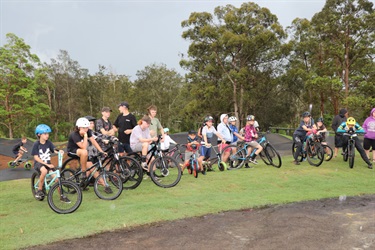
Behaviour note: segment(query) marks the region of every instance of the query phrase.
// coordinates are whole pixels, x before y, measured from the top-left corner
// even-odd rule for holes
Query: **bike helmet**
[[[163,131],[164,129],[164,133],[165,133],[169,132],[169,128],[164,128]]]
[[[302,115],[303,119],[305,117],[311,117],[311,116],[310,112],[307,111],[303,113]]]
[[[235,121],[237,121],[237,118],[234,116],[230,116],[232,117],[229,117],[228,121],[230,122]]]
[[[347,125],[355,125],[356,124],[356,120],[352,117],[349,117],[346,122]]]
[[[205,122],[209,121],[213,121],[214,120],[212,116],[206,116],[204,120]]]
[[[194,130],[190,130],[189,129],[188,134],[192,134],[190,135],[195,134],[196,134],[198,133]]]
[[[251,115],[248,115],[247,117],[247,121],[254,121],[255,120],[255,116]]]
[[[88,119],[84,117],[79,118],[76,122],[76,126],[78,127],[87,128],[90,126],[90,123]]]
[[[90,115],[83,117],[90,121],[96,121],[96,118],[92,116],[88,116]]]
[[[322,122],[323,124],[323,120],[324,121],[322,117],[319,117],[317,120],[317,122]]]
[[[44,124],[40,124],[36,127],[35,132],[36,135],[46,133],[51,133],[52,131],[50,127],[48,125]]]

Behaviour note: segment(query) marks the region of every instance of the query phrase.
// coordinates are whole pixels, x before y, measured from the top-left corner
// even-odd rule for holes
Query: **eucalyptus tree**
[[[269,80],[278,73],[272,70],[282,57],[280,50],[285,33],[276,16],[271,13],[268,9],[259,7],[256,3],[243,3],[239,9],[231,5],[216,7],[213,15],[206,12],[191,14],[188,20],[182,21],[183,32],[182,37],[191,42],[188,51],[188,57],[181,60],[180,64],[186,69],[190,71],[187,75],[192,94],[197,101],[210,100],[199,105],[200,110],[208,111],[214,114],[231,111],[237,117],[242,118],[250,111],[254,112],[261,103],[263,97],[257,96],[262,91],[273,90],[277,88],[268,88],[275,82]]]
[[[11,33],[6,34],[7,43],[2,47],[0,47],[0,110],[0,124],[4,126],[1,130],[11,138],[15,135],[19,136],[24,135],[32,135],[35,123],[48,117],[50,109],[44,100],[45,99],[40,90],[41,90],[38,80],[41,79],[42,72],[37,70],[40,65],[40,61],[37,55],[30,53],[30,46],[25,43],[24,40]]]
[[[147,66],[142,70],[138,70],[136,74],[137,78],[134,82],[134,95],[132,99],[133,112],[138,115],[145,114],[147,113],[147,107],[151,105],[156,105],[158,109],[158,116],[164,126],[172,126],[174,121],[179,119],[179,110],[183,108],[182,101],[180,94],[184,83],[184,80],[182,76],[174,70],[169,69],[163,64],[158,65],[156,64],[151,64],[153,65]]]

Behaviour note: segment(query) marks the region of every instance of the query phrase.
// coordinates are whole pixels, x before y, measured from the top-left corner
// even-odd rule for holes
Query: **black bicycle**
[[[306,158],[310,165],[318,167],[321,165],[324,160],[324,153],[325,155],[324,149],[322,145],[317,139],[316,134],[310,134],[312,135],[306,137],[304,143],[303,141],[303,146],[299,156],[297,158],[298,161],[302,162]],[[297,146],[295,142],[293,142],[292,146],[292,150],[293,156],[297,150]]]
[[[160,141],[161,137],[158,135],[158,139],[155,143],[151,144],[151,148],[147,154],[149,157],[147,161],[147,165],[149,166],[149,174],[153,182],[159,187],[168,188],[176,186],[179,182],[181,178],[182,171],[180,166],[175,159],[164,154],[167,152],[163,152],[160,148]],[[141,163],[141,156],[139,152],[134,152],[127,155],[130,157],[132,157]]]
[[[358,136],[356,133],[343,133],[344,136],[348,136],[349,137],[348,142],[348,144],[344,152],[343,153],[343,159],[345,162],[349,160],[349,167],[352,168],[354,167],[355,153],[355,140],[354,138]]]
[[[77,183],[84,190],[87,188],[91,181],[91,180],[95,179],[94,184],[94,191],[97,196],[101,199],[108,200],[113,200],[117,198],[121,195],[123,188],[121,177],[117,174],[107,171],[103,165],[103,153],[99,153],[96,157],[96,163],[86,170],[91,171],[90,175],[82,181],[80,177],[83,171],[80,168],[76,171],[70,168],[66,168],[62,171],[61,175],[64,180],[69,180]],[[100,173],[96,178],[94,177],[95,173]],[[71,161],[69,158],[67,161]]]

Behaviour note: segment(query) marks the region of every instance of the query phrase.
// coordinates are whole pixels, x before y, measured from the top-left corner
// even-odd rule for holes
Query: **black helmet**
[[[196,134],[198,133],[194,130],[190,130],[189,129],[188,134]]]
[[[307,111],[303,113],[302,115],[303,119],[305,117],[310,117],[311,116],[310,112]]]
[[[317,122],[322,122],[323,124],[324,119],[323,121],[323,117],[319,117],[317,120]]]
[[[214,120],[212,116],[206,116],[204,120],[206,122],[212,120],[213,121]]]
[[[86,119],[90,121],[94,121],[97,119],[94,117],[89,115],[84,117],[86,118]]]

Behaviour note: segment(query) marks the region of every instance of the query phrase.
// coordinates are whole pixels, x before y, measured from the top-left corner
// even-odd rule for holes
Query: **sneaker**
[[[36,200],[37,199],[41,199],[44,198],[44,192],[40,190],[38,190],[35,195]]]
[[[250,158],[249,161],[251,163],[255,164],[255,165],[259,163],[254,159]]]
[[[295,160],[292,162],[296,165],[300,165],[300,162]]]
[[[154,180],[158,182],[162,182],[161,178],[159,178],[155,176],[154,179]]]
[[[252,166],[250,166],[247,162],[245,165],[245,168],[252,168]]]
[[[368,167],[369,169],[373,169],[373,167],[371,163],[368,165]]]
[[[148,169],[147,162],[142,162],[141,165],[142,168],[147,171]]]
[[[204,167],[203,170],[200,172],[204,175],[206,175],[206,171]]]
[[[328,154],[325,159],[325,160],[329,160],[331,156],[331,155]]]
[[[61,195],[60,197],[60,201],[64,202],[65,203],[71,203],[71,202],[65,195]]]
[[[106,188],[105,186],[104,192],[108,194],[112,194],[113,193],[112,189],[108,186]]]

